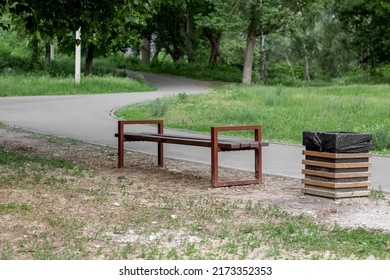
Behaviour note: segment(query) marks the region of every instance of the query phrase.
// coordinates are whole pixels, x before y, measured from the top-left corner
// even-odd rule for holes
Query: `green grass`
[[[3,210],[3,212],[14,212],[14,211],[18,212],[29,211],[31,208],[31,206],[27,204],[24,203],[19,205],[14,203],[8,203],[6,204],[0,203],[0,214]]]
[[[0,96],[27,96],[50,95],[61,95],[84,94],[110,93],[129,92],[139,92],[156,90],[156,88],[139,81],[133,79],[110,76],[99,76],[83,77],[80,84],[75,84],[73,77],[53,77],[45,75],[19,74],[13,74],[11,75],[0,75]]]
[[[374,189],[370,191],[370,198],[375,201],[382,200],[386,199],[385,198],[385,195],[383,191],[381,186],[379,186],[379,188],[374,190]]]
[[[4,187],[13,187],[20,184],[21,179],[26,180],[28,179],[37,184],[50,185],[65,184],[67,180],[66,176],[71,175],[78,177],[82,176],[84,171],[83,167],[71,161],[52,157],[43,157],[31,155],[28,155],[22,151],[9,151],[0,146],[0,167],[3,167],[9,170],[14,170],[14,172],[0,174],[0,185]],[[62,170],[66,172],[66,175],[62,176],[57,176],[50,173],[56,170]],[[13,204],[7,206],[12,207]],[[2,206],[3,209],[6,206]]]
[[[71,161],[65,160],[58,158],[45,158],[38,156],[27,155],[23,152],[11,151],[6,150],[0,146],[0,165],[6,166],[10,168],[17,169],[25,167],[34,164],[38,165],[40,169],[46,170],[57,169],[57,168],[69,170],[77,169],[82,168],[76,164]]]
[[[263,125],[263,138],[272,141],[302,144],[302,131],[345,131],[373,133],[375,152],[390,153],[390,85],[361,85],[318,87],[303,87],[299,88],[276,86],[246,86],[230,85],[219,89],[209,94],[197,95],[187,95],[183,94],[121,109],[115,113],[118,117],[129,119],[143,119],[164,118],[167,127],[204,132],[209,132],[210,126],[223,125],[243,125],[258,124]]]

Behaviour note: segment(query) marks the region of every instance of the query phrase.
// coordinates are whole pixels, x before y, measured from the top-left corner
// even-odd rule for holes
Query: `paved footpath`
[[[41,133],[63,137],[68,137],[100,145],[117,147],[115,135],[117,127],[117,121],[112,115],[113,110],[124,106],[180,93],[193,94],[210,92],[209,88],[203,86],[200,82],[182,78],[147,73],[143,73],[145,78],[150,83],[160,88],[155,92],[106,94],[94,95],[52,96],[22,97],[0,97],[0,122],[12,126]],[[288,145],[277,143],[273,143],[263,149],[263,173],[298,178],[302,178],[301,171],[303,167],[301,162],[303,158],[302,153],[303,147],[299,145]],[[210,150],[205,148],[186,146],[174,146],[165,144],[165,153],[166,157],[205,163],[210,163]],[[372,164],[372,187],[376,189],[380,187],[386,192],[390,192],[390,157],[373,156],[371,160]],[[253,152],[233,152],[229,153],[221,153],[220,164],[224,166],[247,170],[254,170],[253,161]],[[126,144],[128,149],[155,154],[156,150],[153,143],[140,142],[138,143]],[[135,130],[143,130],[152,128],[142,126],[135,126]],[[190,134],[190,132],[180,131],[174,133]]]

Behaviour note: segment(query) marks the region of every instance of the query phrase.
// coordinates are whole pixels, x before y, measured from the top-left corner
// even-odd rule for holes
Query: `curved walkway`
[[[55,96],[21,97],[6,97],[0,98],[0,122],[10,126],[46,134],[73,138],[99,145],[116,147],[116,119],[109,114],[116,108],[179,93],[193,94],[209,92],[211,90],[197,81],[175,77],[148,73],[144,73],[145,80],[158,87],[158,91],[152,92],[87,95]],[[303,167],[302,162],[302,146],[271,143],[269,147],[263,149],[263,173],[296,178],[302,178],[301,171]],[[390,192],[390,157],[372,156],[372,188],[380,187],[385,191]],[[168,143],[165,149],[166,156],[173,158],[205,163],[210,163],[210,153],[208,149],[186,146],[177,146],[173,149]],[[243,152],[221,153],[220,165],[247,170],[253,170],[252,153]],[[156,153],[155,145],[151,143],[135,143],[130,147],[134,150],[149,153]],[[181,133],[186,134],[191,132],[178,131],[174,133]],[[141,130],[141,125],[136,127]],[[241,153],[237,159],[237,153]]]

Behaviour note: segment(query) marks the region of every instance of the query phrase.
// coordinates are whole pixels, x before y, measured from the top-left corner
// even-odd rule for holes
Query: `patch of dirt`
[[[303,187],[301,180],[264,175],[264,184],[224,188],[210,188],[210,165],[166,159],[166,165],[163,169],[155,166],[155,157],[131,152],[126,155],[125,163],[126,167],[120,171],[116,167],[117,159],[115,150],[110,148],[90,145],[90,144],[66,140],[60,141],[44,136],[17,130],[0,128],[0,146],[9,149],[22,151],[26,153],[43,156],[52,156],[73,161],[81,165],[86,166],[107,180],[130,180],[138,185],[137,196],[141,197],[149,192],[151,186],[161,193],[179,195],[183,197],[201,197],[205,195],[217,198],[236,200],[250,200],[259,202],[264,205],[276,205],[293,214],[307,214],[319,221],[332,224],[336,223],[342,227],[351,228],[359,227],[373,230],[390,231],[390,194],[380,193],[380,199],[368,197],[335,200],[302,194]],[[251,172],[221,168],[221,176],[246,177],[252,176]],[[2,189],[0,185],[0,203],[6,203],[9,198],[17,196],[17,190],[13,193]],[[36,195],[29,198],[31,204],[48,203],[53,198]],[[82,185],[78,185],[80,190],[77,195],[82,195],[82,190],[90,188],[94,183],[87,180],[79,180]],[[61,205],[62,209],[69,207],[67,199],[56,203]],[[115,203],[111,209],[107,209],[107,213],[115,212]],[[47,209],[47,211],[62,211],[58,209]],[[91,208],[92,213],[97,216],[103,214],[94,212]]]

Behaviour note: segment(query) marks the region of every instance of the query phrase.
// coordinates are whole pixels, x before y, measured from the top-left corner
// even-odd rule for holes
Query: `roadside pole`
[[[76,37],[75,56],[75,83],[78,84],[80,83],[81,59],[81,28],[79,28],[76,32]]]

